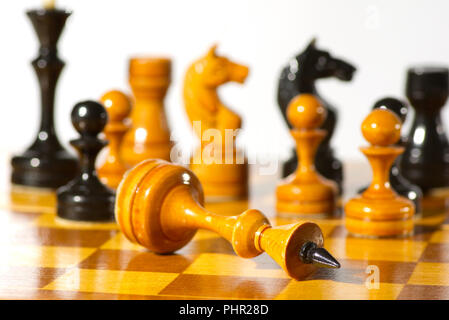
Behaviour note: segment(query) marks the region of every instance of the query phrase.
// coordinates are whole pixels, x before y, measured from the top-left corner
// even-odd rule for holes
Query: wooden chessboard
[[[174,255],[157,255],[129,242],[114,224],[75,224],[57,220],[53,213],[17,213],[5,207],[0,213],[0,298],[41,299],[449,299],[449,219],[443,214],[419,220],[413,237],[406,239],[365,239],[348,237],[341,218],[312,220],[320,225],[325,235],[325,247],[343,264],[339,270],[321,269],[306,280],[300,282],[289,279],[280,267],[266,254],[253,259],[243,259],[235,256],[229,243],[208,231],[200,231],[191,243]],[[277,218],[274,211],[274,191],[278,176],[256,176],[253,169],[251,184],[251,196],[249,200],[209,205],[209,209],[225,214],[236,214],[246,207],[250,206],[261,210],[269,216],[274,224],[290,223],[297,220]],[[367,270],[372,272],[377,267],[379,271],[379,288],[369,288],[366,283],[370,279]],[[352,174],[352,192],[367,180],[359,180],[364,174]],[[351,167],[351,171],[358,170],[366,175],[364,170]]]

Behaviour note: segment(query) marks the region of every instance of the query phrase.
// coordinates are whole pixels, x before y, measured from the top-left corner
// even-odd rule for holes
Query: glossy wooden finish
[[[242,150],[237,149],[235,143],[237,130],[241,128],[241,117],[222,103],[217,92],[218,87],[230,81],[243,83],[248,75],[249,69],[245,66],[235,63],[224,57],[216,55],[216,46],[213,46],[205,56],[197,60],[188,68],[184,81],[184,101],[187,114],[200,141],[200,145],[192,157],[190,168],[199,178],[202,183],[207,200],[225,200],[247,197],[248,183],[247,161]]]
[[[320,100],[311,94],[300,94],[291,101],[287,111],[288,119],[293,128],[291,133],[296,142],[299,162],[298,170],[294,173],[278,186],[276,190],[277,202],[277,212],[287,215],[318,214],[330,215],[335,212],[337,204],[337,195],[338,191],[336,182],[325,179],[316,171],[314,166],[316,150],[326,134],[325,130],[318,129],[322,124],[326,117],[326,110],[323,106]]]
[[[337,217],[310,220],[319,225],[325,238],[325,247],[343,264],[341,269],[320,269],[301,282],[290,279],[280,266],[264,253],[252,259],[243,259],[235,255],[229,242],[212,232],[200,229],[187,245],[172,255],[159,255],[127,240],[116,224],[69,223],[56,219],[54,214],[40,213],[37,208],[34,213],[17,213],[0,201],[0,298],[45,299],[321,299],[449,299],[449,284],[447,280],[449,257],[449,220],[446,213],[416,220],[414,236],[404,239],[363,239],[351,237],[345,230],[344,220]],[[305,221],[276,217],[274,191],[279,178],[277,175],[260,175],[257,166],[251,166],[251,196],[246,205],[263,211],[275,226]],[[347,182],[345,189],[349,195],[355,194],[360,186],[370,177],[368,163],[347,163]],[[245,204],[242,200],[222,203],[206,204],[206,209],[231,215],[238,214]],[[366,284],[377,267],[379,271],[379,287],[369,289]],[[6,193],[2,190],[0,197],[6,199]]]
[[[418,186],[413,184],[401,174],[398,166],[399,160],[397,157],[390,170],[389,180],[392,188],[399,194],[406,197],[414,203],[416,214],[422,214],[422,202],[423,192]],[[408,110],[408,105],[404,101],[391,97],[386,97],[377,101],[374,105],[372,109],[380,108],[389,110],[395,113],[400,119],[402,124],[406,121]],[[400,146],[404,146],[406,142],[405,136],[401,136],[396,145]],[[361,192],[365,191],[369,186],[365,186],[359,191]]]
[[[59,77],[65,64],[58,56],[58,41],[63,30],[66,22],[71,13],[60,9],[46,10],[28,10],[27,15],[31,21],[40,45],[37,57],[31,62],[39,82],[41,101],[41,107],[39,128],[34,141],[31,145],[23,154],[14,156],[11,161],[12,169],[11,180],[14,185],[47,189],[55,189],[65,184],[75,177],[78,167],[78,163],[76,157],[65,150],[59,141],[54,124],[55,94]],[[26,114],[26,108],[22,112]],[[13,202],[16,197],[12,197]]]
[[[43,5],[44,9],[49,10],[54,10],[55,8],[55,0],[44,0],[43,3]]]
[[[108,143],[98,137],[107,123],[108,119],[108,115],[102,104],[96,101],[92,101],[88,100],[77,103],[73,108],[71,114],[71,121],[73,126],[79,135],[78,139],[70,140],[70,144],[77,150],[79,157],[80,169],[76,177],[65,185],[57,189],[57,217],[74,221],[102,222],[113,221],[114,217],[114,213],[115,193],[101,182],[98,177],[95,166],[97,155]]]
[[[164,108],[164,99],[171,81],[171,60],[167,58],[141,57],[130,58],[129,67],[129,82],[133,93],[134,103],[131,115],[132,126],[124,136],[120,152],[122,158],[126,165],[133,166],[143,160],[154,158],[159,158],[169,161],[172,144],[170,140],[170,132]]]
[[[449,95],[449,69],[446,67],[413,67],[407,71],[406,94],[414,110],[414,114],[411,128],[407,136],[406,149],[400,163],[401,173],[412,182],[421,187],[425,193],[434,188],[449,188],[449,141],[442,122],[441,114]]]
[[[39,212],[48,213],[54,213],[56,206],[56,192],[54,189],[30,187],[18,185],[11,185],[10,190],[10,207],[14,210],[20,212],[36,212],[37,209]]]
[[[363,135],[371,145],[360,149],[368,159],[373,171],[373,177],[370,187],[359,196],[352,199],[345,204],[346,224],[348,231],[359,236],[376,237],[409,236],[413,231],[413,221],[415,210],[414,204],[408,199],[397,194],[391,187],[389,181],[389,171],[395,159],[403,152],[404,148],[395,146],[400,137],[401,122],[397,115],[387,109],[375,109],[366,117],[361,126]]]
[[[318,47],[316,43],[316,39],[313,39],[303,51],[288,61],[288,63],[282,70],[279,78],[277,96],[277,101],[282,114],[291,130],[292,127],[287,118],[287,108],[292,99],[299,94],[313,94],[321,99],[324,107],[328,115],[321,126],[327,133],[317,151],[317,156],[316,165],[318,172],[326,178],[335,181],[338,185],[341,195],[343,184],[343,173],[341,161],[335,157],[333,149],[330,144],[338,119],[337,108],[325,100],[321,98],[315,83],[321,79],[328,78],[335,78],[342,81],[351,81],[357,68],[348,62],[335,57],[329,52]],[[285,177],[294,172],[297,167],[297,153],[293,151],[291,157],[283,164],[283,176]]]
[[[129,167],[122,161],[121,156],[119,152],[122,140],[124,135],[129,128],[129,126],[125,121],[128,117],[131,111],[131,102],[128,96],[122,92],[117,90],[106,92],[100,99],[108,114],[108,122],[103,131],[105,135],[106,139],[109,143],[107,147],[107,154],[104,163],[100,165],[97,170],[100,180],[109,187],[113,189],[117,188],[124,174]]]
[[[406,95],[414,111],[410,130],[406,136],[405,151],[399,162],[400,173],[411,182],[419,186],[424,193],[423,206],[423,214],[430,214],[443,210],[445,202],[449,201],[449,197],[440,198],[439,202],[443,206],[437,207],[438,202],[434,202],[436,195],[448,194],[449,184],[449,142],[442,118],[442,112],[449,95],[449,69],[444,66],[420,66],[407,69]]]
[[[258,210],[250,209],[237,216],[224,216],[213,213],[203,208],[204,196],[200,182],[192,172],[182,167],[158,160],[147,160],[134,167],[126,176],[121,183],[117,193],[116,211],[116,219],[124,233],[130,240],[158,253],[172,253],[184,247],[193,237],[198,229],[205,229],[213,231],[230,241],[236,254],[244,258],[252,258],[266,252],[283,268],[290,277],[301,280],[317,269],[314,265],[303,263],[299,256],[300,249],[308,241],[314,242],[318,247],[322,247],[324,241],[321,231],[317,225],[312,223],[300,223],[276,228],[272,227],[264,215]]]

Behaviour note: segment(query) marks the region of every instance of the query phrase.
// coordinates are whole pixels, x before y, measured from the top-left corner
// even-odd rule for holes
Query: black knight
[[[327,102],[317,91],[314,80],[333,77],[343,81],[351,81],[356,68],[350,64],[342,60],[332,57],[329,52],[320,50],[316,48],[316,41],[314,38],[304,51],[292,59],[286,67],[282,70],[278,85],[278,93],[277,100],[283,116],[290,128],[286,115],[287,107],[292,98],[301,93],[308,93],[313,94],[320,98],[327,111],[327,118],[321,127],[327,131],[327,135],[318,149],[316,159],[316,168],[323,176],[338,183],[340,194],[342,190],[343,174],[342,163],[335,156],[330,144],[337,120],[337,112],[336,108]],[[291,157],[283,166],[283,175],[284,177],[290,174],[296,169],[297,163],[297,156],[295,150]]]

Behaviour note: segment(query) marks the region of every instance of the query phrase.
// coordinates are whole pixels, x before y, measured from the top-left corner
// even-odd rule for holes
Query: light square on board
[[[340,269],[319,268],[316,272],[310,275],[306,280],[330,280],[343,283],[363,284],[367,281],[371,281],[375,275],[379,282],[389,283],[404,284],[408,281],[416,265],[416,262],[401,262],[374,260],[350,260],[340,259],[341,267]]]
[[[188,296],[194,298],[202,297],[211,298],[236,299],[273,299],[280,293],[291,280],[287,279],[273,278],[264,278],[233,276],[220,276],[192,274],[180,274],[177,278],[161,291],[160,294],[165,295],[175,295]]]
[[[30,266],[18,266],[0,265],[0,290],[5,290],[13,288],[18,289],[35,289],[44,287],[66,271],[66,269],[56,268],[45,268]]]
[[[416,267],[413,273],[408,282],[408,284],[414,285],[449,286],[449,263],[438,263],[424,262],[420,262]]]
[[[8,241],[14,245],[30,245],[49,246],[72,247],[88,247],[95,248],[100,246],[117,233],[115,230],[88,230],[68,229],[41,227],[37,227],[33,228],[29,228],[25,230],[20,230],[20,229],[10,233]]]
[[[12,225],[28,225],[34,223],[35,220],[39,218],[41,214],[39,213],[31,213],[15,212],[8,210],[4,209],[0,209],[0,229],[4,229],[7,228]]]
[[[114,236],[112,237],[100,247],[101,249],[116,250],[128,250],[145,251],[146,249],[140,245],[138,244],[133,243],[129,240],[126,237],[121,231]]]
[[[65,268],[72,267],[76,265],[93,253],[97,249],[91,248],[67,247],[53,247],[30,245],[8,245],[6,246],[0,245],[0,261],[2,262],[2,266],[25,266],[47,268]]]
[[[433,233],[431,239],[430,237],[430,242],[433,243],[448,243],[449,245],[449,229],[445,230],[439,230]]]
[[[83,269],[112,270],[140,271],[147,272],[181,273],[194,261],[195,257],[190,255],[179,255],[175,254],[167,255],[160,255],[147,251],[125,250],[111,250],[99,249],[78,265],[78,268]]]
[[[102,293],[124,294],[143,295],[156,295],[165,287],[179,275],[175,273],[144,272],[109,270],[102,270],[82,269],[74,268],[47,285],[44,289],[49,290],[76,291]]]
[[[371,299],[376,300],[385,299],[387,300],[396,299],[404,285],[402,284],[379,283],[379,289],[369,288],[364,284],[359,284],[336,282],[332,280],[308,280],[304,281],[291,281],[287,286],[275,299],[305,299],[316,300],[340,300]]]
[[[228,241],[214,233],[210,231],[204,230],[199,230],[192,240],[184,247],[177,251],[178,254],[187,254],[210,253],[216,253],[233,254],[233,250],[232,246]]]
[[[265,277],[270,278],[277,278],[290,279],[285,272],[268,255],[264,254],[251,259],[244,259],[233,254],[202,253],[193,262],[184,272],[184,274],[194,274],[222,276],[230,276],[253,277],[261,278]]]
[[[364,260],[381,260],[388,261],[411,262],[417,262],[427,244],[426,242],[406,239],[368,239],[348,237],[349,238],[328,238],[325,242],[325,246],[333,256],[339,259]]]
[[[41,215],[34,221],[34,225],[39,227],[56,228],[68,229],[89,230],[119,230],[119,226],[114,222],[105,223],[87,222],[81,222],[69,221],[60,219],[54,214],[45,213]]]

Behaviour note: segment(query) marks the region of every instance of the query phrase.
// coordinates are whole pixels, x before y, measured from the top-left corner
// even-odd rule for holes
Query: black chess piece
[[[415,205],[415,212],[421,212],[421,202],[423,194],[421,190],[418,186],[414,185],[404,177],[401,174],[398,168],[398,163],[400,160],[400,155],[393,164],[390,170],[390,176],[389,180],[392,187],[396,192],[412,201]],[[390,97],[386,97],[377,101],[372,108],[373,110],[378,108],[392,111],[399,117],[402,123],[405,122],[408,112],[408,105],[404,102],[398,99]],[[401,146],[405,146],[405,138],[402,136],[397,145]],[[358,191],[361,193],[366,190],[367,186]]]
[[[444,67],[414,67],[409,69],[407,73],[406,90],[406,95],[415,111],[411,128],[406,141],[406,149],[401,158],[399,164],[399,169],[402,175],[414,184],[418,185],[422,189],[425,195],[430,189],[449,187],[449,143],[444,128],[441,117],[441,111],[446,102],[449,92],[449,69]]]
[[[279,107],[286,122],[290,126],[287,119],[286,113],[287,107],[292,98],[301,93],[308,93],[313,94],[319,97],[327,111],[327,117],[321,128],[325,129],[328,132],[325,138],[318,148],[317,152],[315,165],[319,173],[325,177],[334,181],[338,184],[340,195],[342,191],[343,177],[343,170],[341,161],[336,158],[330,145],[330,141],[333,135],[337,119],[337,112],[336,108],[322,98],[315,86],[315,80],[325,78],[334,77],[343,81],[351,81],[356,68],[350,64],[342,60],[332,57],[328,52],[316,49],[316,41],[314,38],[306,49],[294,58],[290,60],[289,64],[282,70],[279,80],[277,98]],[[296,170],[297,164],[297,156],[294,149],[290,158],[283,164],[283,177],[287,176]]]
[[[70,11],[56,10],[33,10],[26,12],[37,34],[40,44],[39,56],[32,63],[40,84],[41,96],[41,121],[38,134],[31,146],[22,154],[12,158],[12,183],[16,185],[55,189],[65,184],[75,176],[78,168],[78,163],[76,158],[65,150],[60,143],[56,134],[54,123],[54,102],[56,85],[60,74],[64,66],[64,62],[57,57],[57,43],[65,24],[66,19],[70,16]]]
[[[95,168],[95,160],[100,150],[107,145],[106,141],[98,139],[97,135],[102,131],[107,122],[108,117],[106,111],[102,105],[93,101],[87,101],[76,104],[71,113],[71,120],[74,127],[81,136],[80,138],[70,141],[71,145],[78,150],[80,158],[80,174],[67,184],[57,190],[57,215],[62,218],[71,220],[84,221],[112,221],[114,218],[114,208],[115,196],[113,191],[102,184],[97,176]]]

